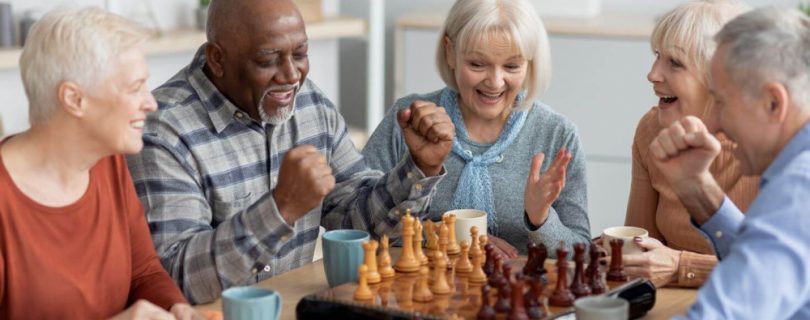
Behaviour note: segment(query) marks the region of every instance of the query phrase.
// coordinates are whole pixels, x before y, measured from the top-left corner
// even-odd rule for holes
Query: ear
[[[450,68],[455,70],[457,61],[456,62],[456,57],[454,48],[453,43],[448,36],[444,36],[442,42],[443,47],[445,51],[446,62]]]
[[[766,113],[771,121],[776,122],[782,122],[786,119],[790,105],[790,98],[787,90],[783,84],[776,82],[766,83],[764,87],[765,102],[767,103],[766,109]]]
[[[85,106],[86,102],[83,91],[81,89],[76,83],[69,81],[61,82],[57,89],[57,99],[59,104],[64,111],[69,114],[79,118],[84,116],[86,112]]]
[[[206,46],[206,64],[211,74],[212,75],[219,78],[224,75],[224,69],[222,65],[223,55],[223,51],[221,47],[216,43],[209,42]]]

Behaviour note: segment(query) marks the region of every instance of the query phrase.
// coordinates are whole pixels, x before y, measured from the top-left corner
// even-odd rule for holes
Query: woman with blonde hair
[[[650,278],[658,287],[669,284],[687,287],[699,287],[705,281],[717,261],[711,245],[691,223],[688,213],[656,167],[652,163],[652,156],[649,152],[649,145],[662,129],[685,116],[690,115],[704,118],[709,114],[713,101],[707,85],[710,61],[716,47],[711,38],[727,22],[747,10],[747,6],[733,1],[719,0],[690,1],[677,7],[662,17],[654,29],[651,40],[651,46],[656,58],[647,78],[653,85],[653,91],[659,99],[658,105],[654,107],[642,117],[636,130],[632,151],[632,178],[625,225],[641,227],[649,231],[650,238],[635,238],[636,243],[645,250],[640,255],[626,255],[623,260],[628,275]],[[710,171],[732,200],[744,212],[755,196],[758,188],[758,177],[743,177],[739,162],[733,155],[734,144],[722,134],[717,134],[723,149],[712,165]]]
[[[436,62],[440,75],[447,87],[431,93],[410,95],[397,100],[385,118],[372,135],[362,154],[373,169],[388,170],[409,153],[395,118],[398,111],[405,110],[418,113],[425,106],[439,106],[438,112],[448,112],[455,126],[456,134],[451,153],[444,163],[447,175],[439,184],[430,206],[430,219],[438,220],[444,212],[452,209],[471,208],[487,211],[489,240],[503,253],[510,257],[525,252],[528,241],[545,244],[552,255],[561,241],[570,249],[573,243],[588,242],[590,238],[585,180],[585,160],[576,127],[564,117],[536,99],[548,88],[551,73],[550,54],[546,31],[535,10],[527,0],[458,0],[450,9],[437,47]]]
[[[148,71],[142,47],[148,36],[129,21],[99,9],[62,9],[51,12],[34,25],[21,55],[20,70],[29,105],[30,129],[0,141],[0,319],[186,319],[201,318],[190,306],[162,266],[153,246],[140,203],[122,154],[138,153],[142,147],[142,129],[146,113],[156,110],[156,104],[147,86]]]

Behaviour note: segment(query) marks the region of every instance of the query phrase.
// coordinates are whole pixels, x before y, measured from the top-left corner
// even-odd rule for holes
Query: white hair
[[[526,0],[457,0],[449,12],[442,30],[436,54],[436,63],[440,76],[448,87],[458,90],[453,69],[448,64],[443,40],[445,36],[449,38],[455,51],[464,53],[473,51],[478,48],[487,46],[495,38],[505,38],[512,42],[520,51],[522,55],[528,62],[526,78],[523,84],[523,89],[527,91],[527,95],[520,108],[525,108],[532,105],[534,99],[545,92],[550,82],[551,74],[551,61],[548,37],[545,28],[534,7]]]
[[[724,69],[734,85],[742,91],[746,99],[758,98],[766,81],[777,81],[785,85],[793,102],[805,107],[810,106],[810,35],[810,18],[798,10],[771,7],[758,9],[740,16],[727,24],[715,37],[718,46],[728,45]]]
[[[32,27],[21,55],[19,64],[22,80],[29,103],[29,121],[32,125],[46,122],[53,114],[58,105],[57,92],[59,85],[66,81],[76,82],[83,89],[92,90],[109,75],[113,66],[112,61],[121,53],[143,43],[148,38],[148,33],[130,21],[101,9],[89,7],[90,8],[57,9],[48,13]]]
[[[675,8],[664,15],[657,23],[652,33],[651,40],[651,49],[656,52],[672,54],[673,50],[683,50],[687,65],[695,68],[695,73],[704,84],[708,84],[709,65],[716,48],[715,44],[711,39],[727,22],[744,12],[749,11],[750,7],[740,2],[728,0],[699,0],[686,3]]]

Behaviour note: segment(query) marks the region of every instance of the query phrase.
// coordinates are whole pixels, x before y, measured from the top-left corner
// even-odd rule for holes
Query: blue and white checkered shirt
[[[192,304],[213,301],[227,287],[252,284],[311,262],[320,224],[328,229],[347,228],[363,229],[377,235],[386,234],[396,237],[400,208],[410,208],[421,217],[426,214],[430,195],[442,177],[425,177],[410,157],[404,158],[388,173],[370,170],[348,137],[345,122],[334,106],[313,83],[307,80],[296,95],[294,116],[285,123],[274,126],[255,121],[224,97],[203,73],[205,58],[201,48],[190,64],[154,92],[160,108],[148,116],[144,132],[144,150],[127,160],[138,193],[145,209],[152,237],[163,264]],[[337,182],[334,189],[320,205],[289,226],[279,213],[271,192],[276,186],[281,161],[288,149],[305,144],[313,145],[326,156]]]

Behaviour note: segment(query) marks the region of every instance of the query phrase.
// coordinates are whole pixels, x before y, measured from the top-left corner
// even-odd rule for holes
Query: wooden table
[[[258,283],[257,286],[274,290],[280,293],[282,297],[283,307],[281,314],[281,319],[295,319],[295,308],[297,304],[304,296],[329,289],[324,271],[323,260],[320,260]],[[697,291],[692,289],[672,288],[657,289],[657,297],[655,306],[643,319],[670,319],[673,315],[684,314],[689,306],[695,301]],[[198,311],[222,311],[222,305],[221,298],[211,303],[195,306]],[[392,256],[396,254],[392,249]]]

